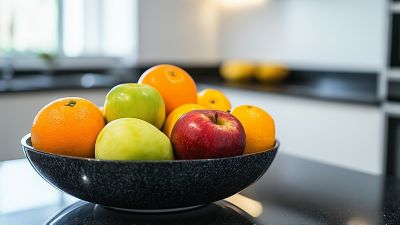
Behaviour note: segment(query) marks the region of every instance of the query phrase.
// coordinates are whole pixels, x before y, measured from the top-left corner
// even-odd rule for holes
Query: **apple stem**
[[[219,114],[215,113],[215,123],[218,124],[218,115]]]

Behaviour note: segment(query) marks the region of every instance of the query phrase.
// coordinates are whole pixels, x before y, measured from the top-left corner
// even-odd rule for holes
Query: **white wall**
[[[138,4],[139,18],[139,41],[138,60],[145,63],[164,62],[196,63],[200,64],[215,63],[222,59],[237,58],[242,58],[254,60],[277,60],[296,67],[309,67],[341,69],[374,70],[384,68],[387,39],[386,32],[387,24],[387,1],[383,0],[262,0],[234,1],[230,4],[241,1],[242,7],[226,7],[227,0],[139,0]],[[255,1],[262,4],[253,4]]]
[[[139,50],[138,55],[139,63],[152,63],[169,62],[192,63],[202,64],[213,63],[218,60],[218,37],[217,33],[218,9],[214,0],[150,0],[139,0],[139,10]]]
[[[258,60],[275,60],[282,61],[294,66],[310,66],[327,68],[354,69],[381,69],[384,65],[385,49],[387,41],[386,34],[386,1],[382,0],[271,0],[267,1],[262,6],[244,9],[221,9],[219,37],[220,53],[223,58],[244,58]]]

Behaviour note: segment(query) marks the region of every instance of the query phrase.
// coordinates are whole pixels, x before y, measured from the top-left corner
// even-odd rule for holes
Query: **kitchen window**
[[[58,6],[56,0],[32,0],[28,1],[20,0],[0,0],[0,54],[2,55],[9,54],[28,55],[43,52],[56,52],[57,46],[57,25],[58,21],[57,10]]]
[[[137,1],[127,0],[112,1],[108,0],[0,0],[0,57],[9,57],[16,58],[37,56],[45,53],[59,57],[113,57],[132,58],[137,48],[136,42],[137,34],[136,15]]]

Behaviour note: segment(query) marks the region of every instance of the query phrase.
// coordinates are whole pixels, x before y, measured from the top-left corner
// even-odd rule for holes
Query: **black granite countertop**
[[[264,176],[257,182],[237,195],[201,208],[185,212],[164,214],[135,214],[110,210],[94,204],[73,199],[67,201],[68,196],[64,195],[58,198],[54,197],[59,191],[47,184],[35,173],[26,160],[7,161],[0,164],[0,176],[4,182],[0,182],[0,224],[45,224],[74,224],[186,224],[288,224],[308,224],[312,225],[337,224],[362,225],[383,224],[400,224],[400,180],[390,177],[376,176],[314,162],[280,153]],[[25,185],[29,181],[29,187]]]
[[[253,80],[242,82],[229,82],[221,78],[221,76],[210,75],[204,74],[195,78],[197,82],[204,84],[217,85],[232,88],[278,94],[323,100],[343,102],[364,104],[379,105],[381,101],[378,96],[378,90],[377,83],[378,75],[374,73],[333,72],[319,71],[305,71],[293,70],[288,78],[284,82],[272,84],[261,83]]]
[[[227,82],[219,76],[217,68],[204,68],[182,67],[189,72],[197,83],[201,84],[222,86],[232,88],[262,92],[309,98],[332,101],[366,104],[377,105],[381,102],[378,96],[378,73],[352,72],[337,72],[315,71],[292,70],[288,79],[281,83],[275,84],[262,84],[254,80],[246,82],[236,83]],[[18,75],[10,80],[0,80],[0,95],[3,93],[11,93],[54,90],[69,89],[85,89],[110,88],[120,83],[131,82],[136,82],[146,68],[135,68],[118,73],[103,71],[97,71],[93,73],[89,71],[78,72],[62,72],[55,75],[40,75],[24,74]]]

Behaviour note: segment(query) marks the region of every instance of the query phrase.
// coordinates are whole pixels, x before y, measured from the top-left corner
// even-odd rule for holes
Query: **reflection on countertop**
[[[161,224],[166,225],[173,225],[204,224],[211,225],[232,224],[255,225],[255,219],[245,212],[236,206],[225,201],[221,201],[192,210],[182,212],[153,214],[135,213],[124,212],[111,209],[91,203],[81,201],[71,205],[46,222],[46,224],[59,225],[73,225],[77,224],[94,225],[104,225],[108,224],[119,225],[125,224],[148,225],[157,225]]]

